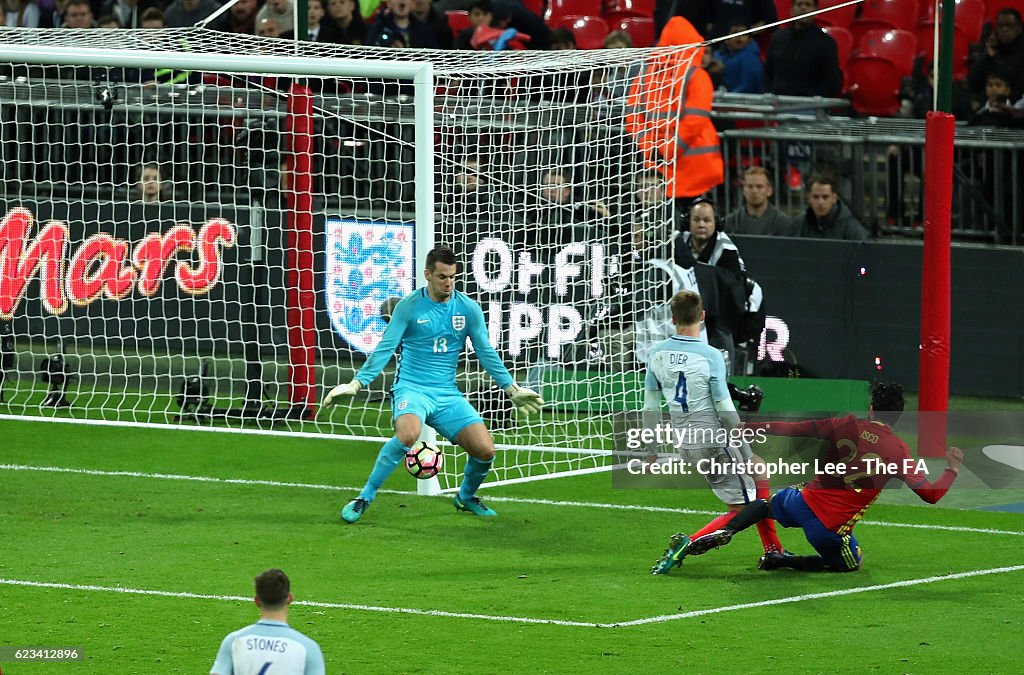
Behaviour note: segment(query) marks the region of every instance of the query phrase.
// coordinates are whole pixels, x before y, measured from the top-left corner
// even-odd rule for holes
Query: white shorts
[[[746,463],[748,459],[740,448],[718,447],[716,448],[680,448],[679,452],[684,461],[696,469],[700,460],[713,460],[714,464],[709,461],[701,464],[710,466],[710,470],[701,471],[708,484],[719,499],[728,505],[742,505],[756,500],[756,490],[753,475],[720,470],[723,466],[728,467],[738,463]]]

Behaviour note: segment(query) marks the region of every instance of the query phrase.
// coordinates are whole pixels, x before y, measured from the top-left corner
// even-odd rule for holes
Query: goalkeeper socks
[[[689,536],[692,540],[715,531],[721,529],[732,520],[734,514],[730,513],[726,513],[715,518],[698,531]]]
[[[463,479],[459,491],[459,499],[464,502],[473,498],[489,471],[493,463],[493,459],[489,461],[482,461],[470,455],[465,468]]]
[[[776,532],[774,519],[766,518],[757,523],[758,533],[762,542],[765,552],[776,551],[782,552],[783,548]],[[755,480],[756,496],[758,500],[767,500],[770,495],[770,489],[768,480]]]
[[[368,501],[372,502],[381,486],[402,460],[410,449],[400,442],[396,437],[392,437],[381,449],[366,484],[359,495]]]

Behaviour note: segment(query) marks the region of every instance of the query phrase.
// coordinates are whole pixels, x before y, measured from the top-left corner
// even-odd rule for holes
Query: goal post
[[[572,52],[447,52],[297,43],[196,29],[92,31],[19,29],[0,31],[0,107],[13,124],[0,129],[0,262],[4,269],[0,322],[12,330],[15,358],[2,384],[7,416],[56,417],[139,425],[200,427],[384,441],[390,434],[392,365],[353,404],[311,419],[324,390],[350,378],[378,342],[386,321],[381,309],[421,285],[425,254],[439,242],[453,247],[460,261],[459,285],[484,311],[490,339],[518,382],[539,388],[550,404],[539,418],[519,420],[470,352],[459,369],[459,384],[489,422],[500,450],[490,485],[607,470],[622,418],[640,407],[643,351],[666,329],[666,302],[675,285],[664,265],[675,222],[660,171],[673,157],[643,156],[628,125],[630,93],[659,56],[684,49],[618,49]],[[464,458],[449,451],[441,488],[456,490]],[[181,72],[178,85],[150,79],[160,69]],[[464,326],[453,325],[453,334],[465,340]]]

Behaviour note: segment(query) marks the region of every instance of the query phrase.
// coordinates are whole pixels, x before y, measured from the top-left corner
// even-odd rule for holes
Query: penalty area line
[[[833,591],[800,595],[768,600],[658,616],[620,623],[618,627],[626,627],[658,623],[704,616],[731,611],[757,608],[820,599],[933,583],[995,574],[1015,572],[1024,570],[1024,565],[1010,566],[935,576]]]
[[[16,471],[71,474],[105,477],[122,477],[147,479],[187,481],[216,484],[293,488],[337,492],[359,492],[359,487],[255,479],[225,478],[179,474],[91,469],[66,467],[13,464],[0,464],[0,471]],[[506,497],[487,495],[488,501],[497,503],[528,504],[544,506],[567,507],[689,515],[719,515],[721,511],[668,507],[532,498]],[[1019,536],[1024,536],[1024,531],[1015,531],[959,526],[905,523],[864,520],[858,524],[864,526],[880,526],[967,533]],[[382,489],[378,493],[399,495],[416,496],[417,492],[404,490]]]

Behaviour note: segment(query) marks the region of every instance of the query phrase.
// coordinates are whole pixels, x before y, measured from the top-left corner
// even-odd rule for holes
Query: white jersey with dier
[[[211,672],[217,675],[324,675],[325,665],[321,650],[316,642],[282,622],[262,618],[259,622],[229,634],[222,643]]]
[[[685,431],[681,447],[689,448],[720,447],[723,431],[715,405],[715,400],[731,400],[728,390],[725,363],[720,351],[698,338],[676,335],[655,346],[649,355],[645,384],[647,391],[660,391],[668,404],[673,427],[677,430]]]

